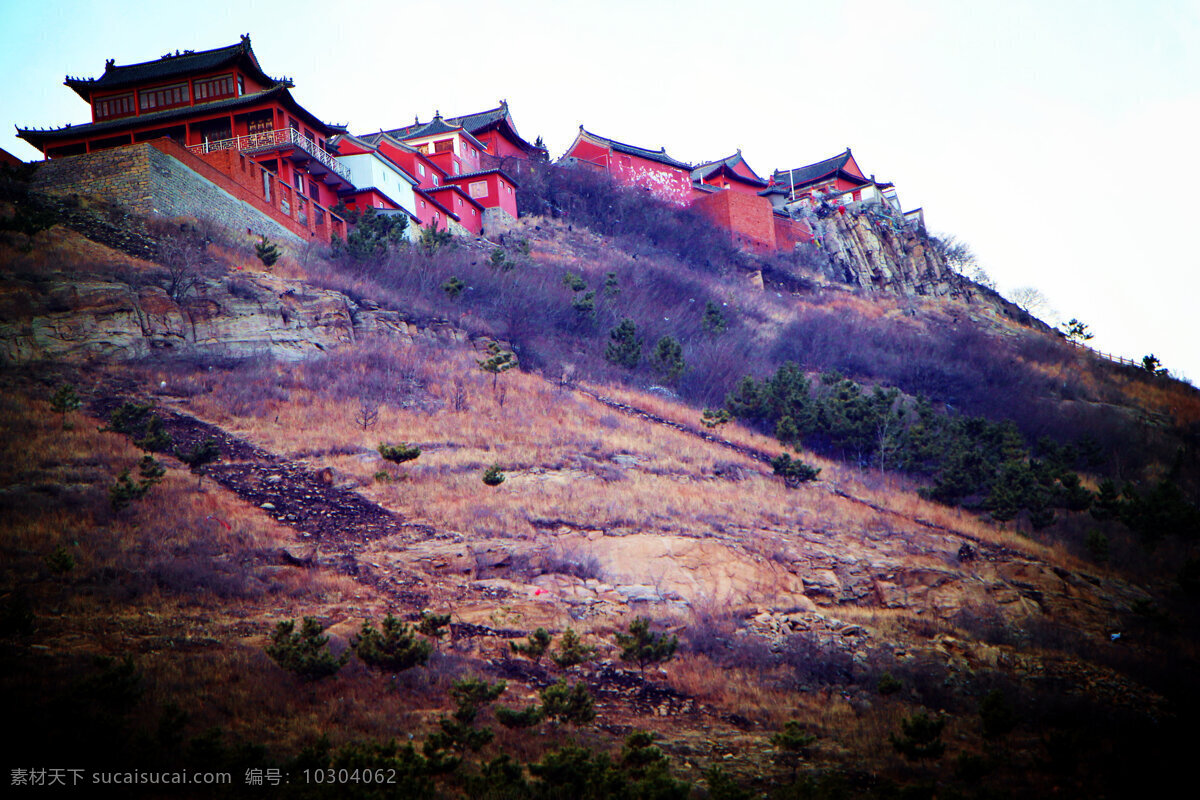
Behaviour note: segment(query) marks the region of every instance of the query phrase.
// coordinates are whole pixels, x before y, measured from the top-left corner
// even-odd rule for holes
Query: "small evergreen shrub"
[[[637,663],[643,674],[647,665],[665,662],[673,658],[678,647],[678,636],[668,636],[650,631],[651,620],[646,617],[639,617],[629,624],[628,633],[616,632],[615,637],[616,643],[621,649],[621,659],[627,662]]]
[[[584,663],[593,657],[596,651],[595,647],[584,644],[582,640],[573,629],[569,628],[560,637],[558,648],[549,655],[555,665],[564,669]]]
[[[493,464],[484,472],[481,479],[484,484],[488,486],[494,487],[499,485],[505,481],[506,477],[499,464]]]
[[[401,464],[409,461],[414,460],[420,456],[421,450],[419,446],[403,443],[392,445],[380,442],[377,449],[381,456],[386,460],[397,464]]]
[[[269,241],[266,235],[262,235],[261,240],[255,244],[255,253],[263,265],[268,268],[272,267],[278,261],[282,254],[282,252],[276,244]]]
[[[651,366],[663,380],[673,383],[681,376],[686,369],[686,365],[679,341],[670,336],[663,336],[656,344],[655,349],[650,359]]]
[[[544,628],[540,627],[527,637],[526,642],[510,642],[510,647],[513,652],[525,656],[537,664],[548,649],[552,641],[551,634]]]
[[[775,475],[782,477],[787,485],[793,488],[804,482],[815,480],[821,470],[810,465],[798,459],[793,459],[786,453],[782,453],[770,462]]]
[[[894,749],[910,761],[929,760],[940,758],[945,748],[940,736],[947,720],[943,717],[931,717],[923,711],[901,720],[901,732],[889,734],[889,739]]]
[[[295,620],[280,621],[266,650],[267,654],[283,668],[297,675],[303,680],[309,682],[318,680],[334,675],[343,667],[350,657],[350,650],[343,652],[341,656],[335,656],[328,648],[329,637],[323,634],[319,621],[313,617],[304,617],[300,632],[295,631]]]
[[[610,340],[605,351],[605,359],[611,363],[631,369],[636,368],[641,358],[642,341],[637,335],[636,324],[631,320],[626,318],[610,331]]]
[[[352,647],[360,659],[370,666],[387,671],[398,672],[426,664],[433,648],[430,643],[417,637],[417,633],[401,620],[389,613],[382,622],[382,632],[368,621],[364,621],[360,634],[352,643]]]
[[[81,399],[73,386],[69,384],[61,384],[50,398],[50,406],[53,411],[60,414],[62,418],[62,428],[66,430],[66,414],[76,410],[83,404]]]
[[[594,702],[585,684],[581,681],[569,686],[564,678],[541,691],[542,700],[541,717],[548,720],[578,726],[588,724],[595,719]]]

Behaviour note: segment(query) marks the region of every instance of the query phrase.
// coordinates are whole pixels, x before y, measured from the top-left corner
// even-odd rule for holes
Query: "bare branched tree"
[[[167,275],[163,288],[175,302],[182,303],[186,298],[215,269],[215,261],[207,251],[210,240],[209,232],[198,225],[161,220],[150,224],[150,232],[157,242],[156,261],[165,268]]]
[[[1049,301],[1040,290],[1031,286],[1023,286],[1013,290],[1010,300],[1027,313],[1033,316],[1038,317],[1048,313],[1051,309]]]
[[[375,426],[379,418],[379,403],[366,397],[359,399],[359,408],[355,415],[354,420],[357,424],[361,426],[364,432]]]

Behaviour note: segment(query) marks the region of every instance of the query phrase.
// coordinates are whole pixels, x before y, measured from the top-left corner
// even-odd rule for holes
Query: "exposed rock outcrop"
[[[447,321],[418,323],[397,312],[383,310],[372,304],[360,305],[339,292],[316,288],[302,282],[259,274],[202,281],[195,291],[177,303],[158,285],[135,286],[115,279],[59,274],[33,284],[17,281],[0,284],[0,357],[10,364],[49,359],[79,359],[100,356],[122,360],[157,354],[246,356],[262,354],[292,360],[372,335],[392,336],[407,343],[420,337],[466,341],[466,334]]]
[[[889,291],[907,295],[961,296],[970,292],[971,284],[949,268],[934,242],[924,232],[903,224],[903,219],[872,206],[860,208],[834,209],[824,217],[815,217],[810,220],[817,238],[828,257],[825,272],[830,279],[875,290]]]

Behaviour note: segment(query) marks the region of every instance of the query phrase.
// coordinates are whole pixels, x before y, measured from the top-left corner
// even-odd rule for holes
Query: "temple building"
[[[506,158],[526,158],[511,153],[518,152],[535,155],[540,151],[517,137],[518,142],[508,138],[510,133],[515,136],[515,129],[509,124],[506,104],[502,108],[505,115],[479,126],[489,141],[478,139],[463,125],[438,113],[428,122],[415,121],[412,125],[359,138],[387,148],[390,156],[408,170],[419,181],[419,192],[426,203],[426,208],[417,210],[424,223],[426,215],[445,214],[470,234],[491,233],[504,228],[518,217],[516,180],[503,165]],[[481,118],[492,112],[472,116]],[[529,150],[519,149],[522,142]]]
[[[659,199],[681,206],[689,205],[693,198],[692,166],[669,156],[664,148],[653,150],[627,144],[593,134],[580,125],[577,137],[561,158],[560,162],[607,171],[619,184],[642,187]]]
[[[481,168],[501,167],[507,159],[520,159],[526,161],[547,161],[547,150],[539,143],[530,143],[518,133],[506,100],[502,100],[497,108],[462,116],[446,118],[443,122],[448,125],[462,128],[473,137],[482,147],[479,157]],[[397,138],[408,139],[413,132],[431,123],[420,123],[419,117],[413,125],[392,130],[387,132]],[[441,118],[439,113],[434,119]]]
[[[119,66],[109,59],[100,78],[67,78],[65,84],[90,105],[92,122],[50,130],[18,128],[18,134],[53,161],[147,142],[175,157],[182,150],[208,164],[237,186],[238,198],[271,207],[274,217],[286,217],[288,230],[327,239],[332,234],[344,235],[344,223],[329,211],[341,192],[352,187],[347,168],[337,162],[328,144],[329,137],[345,132],[344,127],[324,122],[294,100],[291,79],[269,77],[260,66],[247,35],[236,44],[210,50],[169,53],[154,61]]]

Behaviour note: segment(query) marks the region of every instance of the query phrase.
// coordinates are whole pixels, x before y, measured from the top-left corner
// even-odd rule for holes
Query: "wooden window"
[[[303,194],[305,187],[304,175],[300,173],[294,173],[294,184],[299,194]]]
[[[488,195],[487,181],[475,181],[468,184],[468,192],[470,197],[475,198],[482,198]]]
[[[434,143],[434,153],[440,153],[453,152],[453,139],[446,139],[444,140],[440,140]]]
[[[238,74],[237,79],[237,93],[239,97],[245,94],[245,90],[244,77]]]
[[[435,174],[431,176],[431,177],[433,185],[435,186],[439,185],[439,180],[438,176]]]
[[[268,132],[273,129],[273,121],[271,112],[250,117],[247,121],[249,134],[254,134]]]
[[[189,102],[189,91],[187,83],[152,89],[139,92],[139,107],[142,112],[150,111],[182,105]]]
[[[133,94],[128,94],[104,98],[95,102],[95,115],[97,119],[103,119],[130,115],[134,113]]]
[[[426,170],[424,165],[418,162],[418,171],[420,176],[423,177],[426,175]]]
[[[318,184],[314,181],[309,180],[309,196],[315,201],[319,201],[320,197],[319,192],[319,188]]]
[[[196,100],[211,100],[235,95],[233,75],[224,75],[211,78],[194,80],[194,96]]]

